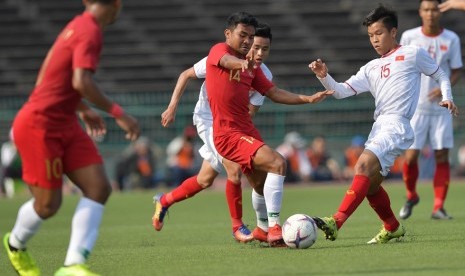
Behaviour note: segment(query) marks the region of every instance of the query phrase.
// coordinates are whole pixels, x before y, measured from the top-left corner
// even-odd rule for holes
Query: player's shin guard
[[[95,244],[103,215],[104,205],[90,199],[82,197],[75,211],[72,221],[72,229],[70,242],[64,265],[67,266],[85,263]]]
[[[234,183],[228,179],[226,183],[226,188],[225,192],[229,210],[233,229],[233,233],[243,225],[242,219],[242,192],[241,183]]]
[[[450,179],[450,166],[448,162],[440,163],[436,164],[436,168],[433,182],[434,190],[434,198],[435,196],[434,202],[433,213],[440,209],[444,207],[444,202],[446,198],[448,190]]]
[[[415,164],[408,165],[404,162],[403,169],[403,180],[405,184],[407,192],[407,200],[414,200],[418,198],[418,195],[416,191],[416,184],[419,176],[419,172],[418,163],[413,163]]]
[[[337,213],[333,215],[333,216],[336,221],[337,228],[340,229],[344,223],[356,209],[364,199],[368,192],[370,185],[370,181],[368,177],[364,175],[355,175],[351,187],[347,191],[340,205]]]
[[[173,190],[162,197],[160,202],[163,207],[168,208],[173,204],[177,202],[182,201],[193,196],[199,192],[204,189],[197,181],[197,175],[196,175],[189,178],[184,181],[177,187]]]
[[[280,175],[272,173],[268,173],[264,185],[264,195],[266,204],[266,208],[268,213],[268,223],[269,227],[273,227],[276,224],[280,224],[280,219],[279,219],[281,208],[282,203],[283,185],[285,176]]]
[[[373,209],[378,215],[383,222],[385,229],[391,232],[396,230],[399,226],[399,222],[396,218],[391,208],[389,196],[382,186],[380,186],[378,191],[375,194],[366,196],[370,205]]]

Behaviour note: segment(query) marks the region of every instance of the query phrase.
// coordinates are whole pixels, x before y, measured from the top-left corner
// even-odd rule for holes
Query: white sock
[[[257,222],[257,226],[263,230],[267,232],[268,232],[268,219],[266,205],[264,196],[260,195],[254,190],[252,190],[252,204],[254,209],[256,213]]]
[[[40,227],[43,221],[43,219],[38,215],[33,206],[34,202],[34,198],[22,205],[18,212],[17,218],[9,239],[9,244],[13,247],[19,249],[24,249],[28,240],[33,237]]]
[[[84,197],[79,202],[74,214],[72,221],[72,228],[70,242],[64,265],[66,266],[85,263],[89,254],[90,254],[96,241],[103,214],[104,205]]]
[[[283,185],[285,176],[280,175],[272,173],[268,173],[264,185],[264,195],[266,204],[266,208],[268,213],[268,226],[272,227],[276,224],[280,224],[280,217],[279,219],[281,209],[283,189]]]

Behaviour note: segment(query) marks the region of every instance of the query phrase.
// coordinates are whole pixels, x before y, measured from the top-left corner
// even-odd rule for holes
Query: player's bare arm
[[[88,105],[81,101],[77,109],[78,110],[78,114],[82,121],[84,122],[87,134],[94,138],[103,137],[106,133],[106,126],[104,121],[101,115],[97,112],[88,106]]]
[[[139,125],[136,119],[130,115],[125,113],[120,106],[116,113],[113,109],[115,105],[106,95],[102,93],[92,78],[93,72],[86,69],[78,68],[73,71],[72,85],[74,89],[78,91],[81,95],[96,106],[96,107],[113,115],[118,126],[122,128],[126,133],[125,138],[133,141],[137,139],[140,133]]]
[[[167,108],[161,115],[161,123],[164,127],[168,127],[171,123],[175,121],[176,111],[177,111],[177,107],[182,96],[189,81],[189,80],[197,78],[193,66],[180,74],[174,89],[172,95],[170,102]]]
[[[333,94],[335,92],[331,90],[320,91],[312,95],[307,95],[295,94],[291,92],[278,88],[274,85],[265,95],[273,101],[273,102],[292,105],[311,103],[317,103],[323,100],[328,96]]]
[[[318,60],[314,61],[309,64],[309,68],[315,73],[318,78],[325,78],[328,72],[328,69],[326,65],[321,59],[316,59]]]
[[[236,70],[241,69],[242,71],[243,72],[247,70],[252,70],[254,66],[254,62],[253,55],[249,58],[245,59],[241,59],[229,54],[225,54],[220,60],[219,65],[224,68],[232,70]]]
[[[448,0],[443,3],[439,4],[438,6],[441,12],[444,12],[453,9],[461,10],[465,10],[465,0]]]
[[[461,76],[461,68],[457,69],[452,69],[451,72],[450,78],[451,86],[453,87],[459,80]],[[432,101],[436,100],[442,96],[440,88],[436,88],[431,91],[430,92],[428,95],[429,100]]]

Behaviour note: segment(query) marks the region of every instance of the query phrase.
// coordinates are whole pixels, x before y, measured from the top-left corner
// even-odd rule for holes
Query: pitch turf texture
[[[404,222],[408,233],[403,241],[379,245],[365,245],[380,229],[380,222],[366,200],[344,226],[336,242],[326,241],[320,231],[316,243],[309,249],[270,248],[257,244],[238,244],[232,238],[228,212],[223,191],[207,191],[172,207],[161,232],[155,232],[150,224],[153,209],[151,199],[153,191],[113,194],[107,205],[98,241],[89,261],[90,268],[104,275],[291,275],[465,275],[465,185],[462,180],[451,183],[446,209],[455,218],[450,221],[434,221],[430,219],[432,203],[432,188],[430,183],[420,183],[419,190],[421,201],[415,208],[412,217]],[[61,210],[55,217],[44,223],[40,232],[29,242],[29,250],[36,259],[45,276],[50,275],[62,265],[68,244],[71,218],[78,196],[66,196]],[[336,209],[348,185],[322,186],[286,186],[283,201],[282,220],[295,213],[304,213],[310,215],[329,215]],[[28,196],[21,196],[10,200],[0,199],[0,229],[2,236],[12,228],[18,207],[26,200]],[[397,182],[389,182],[384,185],[390,195],[393,208],[397,214],[404,201],[403,185]],[[250,201],[250,189],[244,189],[244,220],[252,227],[256,224]],[[2,245],[0,256],[0,275],[15,275]]]

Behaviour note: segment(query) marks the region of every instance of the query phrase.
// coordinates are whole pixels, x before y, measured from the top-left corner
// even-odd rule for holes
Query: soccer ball
[[[302,214],[294,214],[287,219],[283,225],[282,230],[283,239],[287,246],[293,248],[304,249],[308,248],[314,244],[317,238],[317,228],[316,224],[312,218],[306,215]]]

